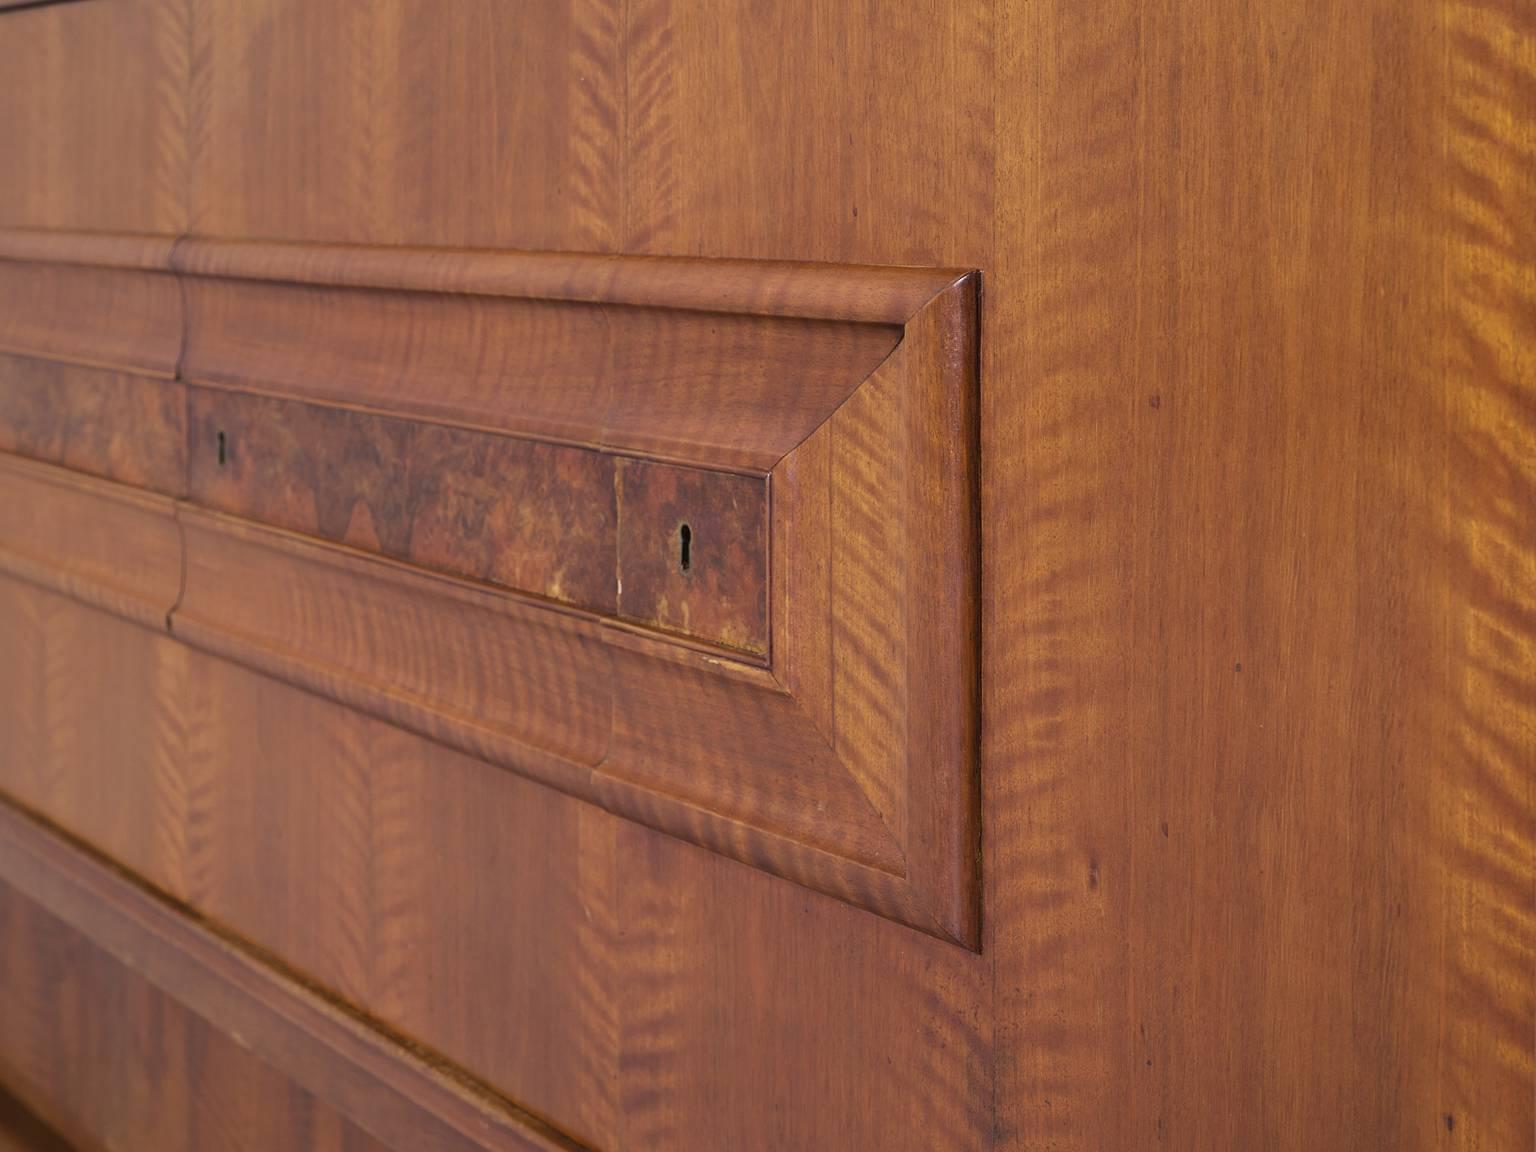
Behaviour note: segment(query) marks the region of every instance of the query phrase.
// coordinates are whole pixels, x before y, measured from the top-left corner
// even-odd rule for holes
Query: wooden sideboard
[[[1320,3],[783,0],[71,0],[0,5],[0,1149],[223,1150],[1048,1150],[1533,1149],[1536,1135],[1536,25],[1522,0]]]

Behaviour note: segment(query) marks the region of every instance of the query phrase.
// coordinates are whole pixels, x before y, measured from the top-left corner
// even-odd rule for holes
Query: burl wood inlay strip
[[[0,450],[169,495],[180,494],[185,478],[185,404],[182,386],[172,381],[0,353]]]
[[[597,452],[328,407],[194,388],[189,395],[191,458],[189,496],[201,505],[440,570],[609,614],[617,607],[612,558],[616,519],[613,460]]]
[[[619,461],[617,477],[620,496],[619,611],[623,618],[666,630],[708,637],[735,648],[763,654],[768,647],[767,516],[766,481],[760,477],[723,474],[633,460]]]
[[[192,386],[188,396],[190,457],[188,499],[202,506],[564,604],[759,655],[767,652],[767,498],[764,478],[623,460],[610,453],[353,410]]]

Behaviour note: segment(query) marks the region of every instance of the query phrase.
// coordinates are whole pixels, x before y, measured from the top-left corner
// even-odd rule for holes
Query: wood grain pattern
[[[194,387],[189,394],[189,498],[197,504],[357,548],[607,614],[617,612],[617,506],[613,458],[597,452],[327,407]]]
[[[0,226],[175,233],[187,229],[189,33],[189,0],[113,0],[96,4],[68,3],[6,12],[0,48],[0,154],[6,158],[6,178],[0,181]]]
[[[119,1124],[132,1147],[163,1147],[177,1112],[194,1121],[203,1102],[197,1090],[225,1059],[254,1079],[258,1095],[277,1102],[302,1090],[313,1094],[326,1112],[395,1149],[457,1149],[553,1152],[573,1147],[527,1115],[516,1114],[411,1059],[403,1050],[221,939],[13,811],[3,811],[0,902],[8,927],[24,941],[33,933],[56,946],[66,966],[43,977],[49,987],[29,988],[26,950],[7,951],[0,992],[17,997],[17,1017],[44,1027],[14,1036],[0,1046],[0,1059],[41,1105],[96,1144],[117,1145]],[[183,1075],[167,1075],[171,1052],[150,1048],[139,1093],[106,1092],[94,1101],[75,1077],[54,1074],[82,1056],[81,1041],[92,1035],[89,1023],[74,1035],[60,1027],[71,992],[97,1013],[107,1015],[124,990],[129,993],[119,1024],[157,1019],[165,1033],[199,1043],[183,1055]],[[117,1029],[101,1033],[98,1045],[130,1044],[134,1031]],[[204,1121],[228,1126],[235,1118],[211,1107]],[[112,1065],[90,1062],[82,1071],[93,1078]],[[51,1030],[37,1018],[51,1009],[56,1020]]]
[[[181,504],[160,504],[38,465],[16,462],[0,470],[14,516],[42,517],[50,532],[2,524],[0,564],[5,570],[157,627],[189,643],[376,715],[579,797],[950,939],[974,925],[970,887],[934,894],[929,878],[967,869],[965,844],[897,839],[835,749],[770,674],[586,618]],[[114,551],[143,531],[126,514],[141,503],[141,516],[158,513],[163,550],[140,552],[158,576],[130,589]],[[935,759],[904,770],[954,778],[967,764]],[[936,813],[971,811],[963,792],[927,800]]]
[[[158,379],[0,354],[0,450],[167,495],[181,495],[185,488],[187,441],[185,391],[180,385]]]
[[[179,272],[199,278],[390,290],[583,304],[621,305],[736,316],[901,325],[953,282],[957,273],[941,265],[924,267],[856,266],[786,260],[701,260],[659,256],[603,257],[554,251],[516,251],[216,240],[192,236],[176,244],[172,263]],[[50,236],[49,250],[82,253],[131,249],[129,240],[94,236]],[[35,233],[6,238],[11,246],[40,242]]]
[[[181,588],[182,546],[172,501],[123,487],[77,477],[68,472],[0,455],[0,487],[7,495],[0,502],[0,570],[62,592],[150,627],[163,628]]]
[[[771,1147],[784,1132],[834,1144],[878,1118],[877,1134],[899,1149],[929,1117],[945,1116],[944,1137],[956,1149],[974,1146],[985,1126],[985,1020],[969,1011],[988,967],[983,957],[632,824],[335,704],[27,586],[0,581],[0,624],[24,643],[22,664],[0,663],[0,709],[23,759],[5,766],[6,792],[71,825],[126,865],[423,1046],[462,1067],[595,1148],[645,1147],[659,1116],[745,1147]],[[739,1049],[750,1037],[762,1050],[746,1065],[697,1048],[686,1019],[736,1020],[720,1042]],[[665,975],[677,931],[699,941],[729,935],[727,954],[696,951],[687,965]],[[718,1114],[672,1094],[678,1090],[762,1104]],[[919,1062],[883,1060],[889,1042],[925,1053]],[[88,654],[102,670],[87,681],[67,675]],[[799,1048],[819,1054],[812,1061],[781,1063],[773,1053]],[[838,1071],[852,1059],[864,1068],[854,1090]],[[786,1115],[772,1101],[789,1097],[803,1105]],[[901,1103],[888,1112],[868,1107],[877,1098]]]
[[[447,1058],[601,1149],[614,1121],[606,1098],[616,1051],[617,988],[605,959],[615,927],[600,914],[613,869],[604,842],[614,817],[373,719],[38,589],[5,580],[3,616],[11,645],[0,679],[7,702],[6,795],[70,825],[157,887],[285,960],[311,983],[405,1035],[443,1067]],[[86,654],[98,673],[88,680],[68,672]],[[588,913],[568,920],[555,911],[575,903]],[[494,1008],[465,1012],[467,992]]]
[[[678,261],[616,260],[543,254],[473,253],[226,244],[189,240],[178,247],[176,264],[186,278],[189,315],[184,374],[190,380],[354,404],[545,438],[627,450],[692,463],[765,471],[819,425],[895,347],[903,320],[954,275]]]
[[[618,496],[618,613],[623,619],[713,641],[741,651],[768,654],[768,485],[765,478],[733,476],[637,460],[619,460],[615,479]]]
[[[194,387],[188,394],[188,499],[198,505],[569,605],[761,656],[767,656],[767,491],[764,479],[627,460],[602,452],[342,409]],[[689,524],[688,568],[684,570],[680,529]]]
[[[989,289],[983,514],[987,525],[986,802],[998,1037],[999,1130],[1004,1148],[1531,1148],[1536,1135],[1536,793],[1532,793],[1531,526],[1532,108],[1536,106],[1529,6],[1522,3],[1318,6],[1274,1],[1244,10],[1200,0],[1149,5],[1005,4],[999,76],[999,187],[1009,187]]]
[[[497,594],[228,518],[183,508],[179,514],[186,545],[184,590],[169,623],[175,636],[383,715],[547,782],[574,787],[603,756],[612,706],[600,631],[587,622]]]
[[[767,674],[554,613],[230,521],[183,509],[179,517],[186,544],[185,580],[170,623],[174,634],[187,642],[348,703],[572,794],[939,934],[949,935],[965,913],[913,892],[903,849],[846,774],[842,762]]]
[[[9,14],[0,44],[0,151],[20,158],[0,181],[0,223],[316,241],[982,268],[982,953],[975,954],[538,786],[339,705],[26,585],[0,581],[11,643],[0,665],[4,779],[84,836],[484,1079],[595,1148],[1183,1149],[1536,1148],[1536,798],[1533,775],[1532,229],[1536,31],[1524,0],[1028,2],[462,3],[435,22],[419,0],[299,6],[287,0],[101,0]],[[936,557],[950,546],[918,502],[870,501],[898,472],[872,445],[899,426],[902,410],[869,374],[898,348],[896,332],[768,314],[721,325],[709,311],[468,293],[406,325],[393,288],[309,284],[296,308],[294,257],[256,244],[225,256],[247,270],[201,276],[204,382],[260,389],[238,374],[265,356],[273,392],[575,443],[620,429],[630,453],[772,476],[771,674],[835,757],[882,826],[911,833],[916,805],[890,752],[894,696],[965,688],[898,669],[837,688],[838,677],[911,633],[888,593],[932,570],[881,562],[875,542],[914,530]],[[691,761],[645,769],[708,799],[672,809],[682,834],[781,795],[701,785]],[[433,273],[496,280],[499,257],[453,253]],[[783,379],[799,381],[794,421],[764,406]],[[858,362],[871,389],[847,410],[841,371]],[[364,279],[355,254],[299,259]],[[573,267],[550,255],[539,272],[553,293]],[[560,330],[566,367],[530,334]],[[150,43],[146,12],[179,12]],[[958,825],[916,825],[932,845]]]
[[[5,259],[0,250],[0,350],[87,365],[120,369],[150,376],[169,377],[175,374],[182,330],[180,293],[174,281],[164,273],[117,267],[79,267],[61,263],[37,263]]]
[[[627,8],[626,251],[688,255],[982,266],[993,234],[992,110],[993,4],[927,0],[890,7],[871,0],[839,4],[799,0],[763,7],[741,0],[699,6],[668,0],[637,0]]]
[[[90,277],[165,258],[187,303],[176,363],[187,406],[184,578],[172,617],[178,636],[655,826],[969,946],[978,942],[975,443],[977,282],[954,272],[664,260],[180,242],[165,255],[122,236],[101,241],[102,266],[88,264],[96,237],[0,236],[19,255],[60,257],[46,268]],[[784,502],[776,516],[836,507],[828,533],[779,528],[778,539],[819,553],[785,558],[786,569],[817,573],[777,610],[804,618],[771,643],[770,477],[612,454],[611,445],[657,444],[662,425],[668,452],[692,463],[789,460],[800,436],[835,435],[832,454],[882,462],[877,480],[853,467],[796,471],[833,489]],[[717,344],[688,370],[708,370],[728,343],[736,350],[721,386],[741,400],[711,407],[649,378],[650,349],[681,326],[748,333]],[[485,412],[439,395],[419,375],[423,364],[452,376],[469,364],[517,439],[411,416],[479,421]],[[503,386],[507,366],[483,344],[496,308],[519,308],[508,349],[536,344],[548,366],[530,394]],[[628,344],[608,342],[600,364],[583,367],[582,316],[629,315]],[[199,514],[207,507],[362,551],[361,558]],[[766,324],[776,347],[817,368],[785,378],[776,359],[743,361]],[[674,653],[614,623],[713,645],[736,664],[679,646]],[[462,576],[522,595],[506,601],[430,575]],[[534,443],[554,413],[578,444]],[[797,675],[830,652],[828,680]],[[331,402],[330,379],[345,380],[347,408]],[[402,559],[425,572],[371,562],[371,557]],[[600,615],[539,614],[562,605]],[[406,411],[359,410],[358,400]],[[56,315],[51,339],[70,340]],[[274,385],[293,400],[255,394]],[[694,443],[688,427],[715,429]]]
[[[429,0],[389,0],[381,4],[300,5],[211,0],[197,5],[192,54],[192,230],[200,234],[312,240],[601,251],[615,251],[621,194],[619,134],[623,118],[620,8],[610,0],[544,0],[510,9],[498,0],[468,0],[447,10]]]

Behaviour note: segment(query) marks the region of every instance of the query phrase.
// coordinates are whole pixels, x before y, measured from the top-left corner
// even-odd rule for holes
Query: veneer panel
[[[147,276],[176,297],[124,296],[141,311],[108,315],[100,355],[133,363],[141,328],[179,327],[158,355],[171,364],[186,405],[186,490],[173,512],[184,569],[166,623],[178,638],[390,720],[552,786],[973,948],[978,940],[977,808],[976,278],[951,271],[350,247],[21,233],[0,236],[12,270],[39,267],[86,290],[127,294],[113,276]],[[45,309],[18,330],[45,356],[72,340],[59,312]]]

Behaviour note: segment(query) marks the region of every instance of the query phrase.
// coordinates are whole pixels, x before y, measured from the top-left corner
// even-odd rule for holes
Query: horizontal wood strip
[[[0,803],[0,879],[37,903],[224,1034],[234,1037],[254,1054],[398,1152],[578,1152],[581,1146],[492,1096],[459,1083],[359,1019],[341,1011],[277,970],[175,909],[117,871],[5,803]]]
[[[899,329],[818,321],[708,316],[667,310],[612,309],[596,305],[195,278],[187,280],[188,342],[181,373],[189,381],[363,407],[575,444],[613,448],[683,463],[766,471],[832,413],[899,341]]]
[[[86,267],[69,264],[37,263],[0,259],[0,350],[165,377],[175,375],[182,345],[182,297],[176,278],[166,273],[127,267]]]
[[[226,656],[301,678],[307,686],[371,710],[568,791],[581,788],[588,769],[605,754],[611,708],[600,624],[423,574],[397,564],[336,550],[229,518],[183,508],[180,516],[186,543],[186,585],[173,622],[173,634]]]
[[[151,627],[162,628],[179,592],[182,573],[182,545],[173,501],[0,454],[0,571],[50,588]]]
[[[958,270],[868,267],[806,263],[491,251],[290,244],[189,238],[177,245],[172,262],[177,271],[197,276],[387,289],[399,291],[478,295],[767,317],[815,319],[866,324],[902,325],[929,300],[966,274]]]
[[[193,387],[189,398],[191,457],[188,499],[207,507],[606,614],[616,612],[615,550],[617,517],[613,458],[600,452],[380,416],[368,413]]]
[[[0,229],[0,260],[8,260],[154,271],[171,271],[171,253],[178,243],[177,238],[164,235],[125,233],[87,232],[19,228],[15,229]]]
[[[457,575],[761,656],[767,654],[767,491],[765,479],[675,466],[621,461],[604,451],[526,440],[352,410],[197,387],[189,392],[190,452],[188,499],[199,505]],[[679,536],[686,525],[691,545],[683,556]]]
[[[33,358],[0,354],[0,450],[167,495],[181,495],[185,487],[187,441],[185,388],[178,382]]]
[[[659,790],[662,806],[708,806],[748,838],[801,841],[838,855],[839,868],[798,879],[844,892],[852,873],[868,868],[899,873],[901,854],[827,745],[768,674],[634,634],[626,635],[597,620],[530,605],[229,518],[183,508],[180,518],[186,545],[185,591],[173,617],[173,634],[196,646],[342,701],[553,787],[633,816],[627,796],[593,781],[593,769]],[[727,850],[736,843],[713,835],[702,842]],[[786,850],[773,858],[798,859]]]
[[[900,342],[903,323],[957,276],[945,271],[656,258],[239,243],[158,237],[0,229],[0,349],[363,407],[589,446],[610,447],[680,463],[765,472],[824,421]]]

